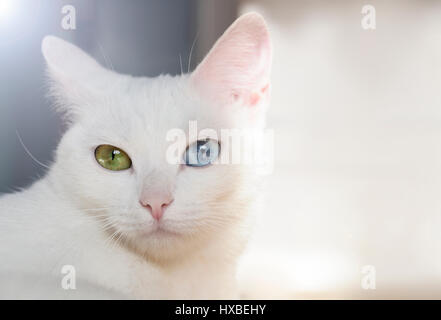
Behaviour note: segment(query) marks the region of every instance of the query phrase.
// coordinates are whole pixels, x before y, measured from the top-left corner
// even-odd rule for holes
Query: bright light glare
[[[4,18],[8,16],[12,13],[13,4],[13,0],[0,0],[0,19]]]

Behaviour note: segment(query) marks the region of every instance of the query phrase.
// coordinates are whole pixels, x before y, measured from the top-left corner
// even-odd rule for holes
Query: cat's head
[[[191,74],[173,77],[137,78],[107,70],[78,48],[60,39],[50,36],[43,39],[42,50],[47,62],[51,85],[50,92],[58,109],[64,113],[70,124],[58,148],[55,164],[51,174],[52,181],[75,206],[100,220],[107,232],[133,248],[158,258],[172,257],[220,235],[243,219],[254,198],[252,174],[245,164],[209,164],[231,147],[221,138],[220,129],[262,128],[269,92],[269,77],[271,61],[271,46],[267,29],[262,16],[252,13],[240,17],[221,37],[207,56]],[[197,130],[210,129],[198,137],[185,136],[184,143],[175,141],[176,132],[189,132],[189,121],[196,121]],[[170,162],[170,155],[178,155],[183,163]],[[241,152],[247,151],[247,145],[241,145]]]

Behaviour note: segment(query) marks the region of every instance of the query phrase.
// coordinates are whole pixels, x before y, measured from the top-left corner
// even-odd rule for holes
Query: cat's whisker
[[[119,232],[119,235],[117,239],[116,238],[116,243],[119,244],[121,244],[121,242],[120,242],[123,236],[123,233],[121,232]]]
[[[125,206],[111,206],[109,207],[91,208],[83,208],[79,209],[80,211],[87,212],[101,211],[106,210],[114,209],[123,210],[129,210],[131,209]]]
[[[88,208],[80,209],[80,211],[99,211],[113,209],[122,209],[122,207],[104,207],[100,208]]]
[[[120,230],[116,230],[112,235],[110,238],[110,243],[111,249],[115,248],[119,243],[118,242],[122,234]]]
[[[50,167],[46,165],[41,162],[34,156],[32,154],[29,150],[25,145],[18,131],[19,130],[16,130],[16,134],[22,147],[23,147],[25,151],[32,160],[41,166],[49,170],[50,168]]]
[[[180,65],[181,77],[184,73],[183,70],[182,57],[180,53],[179,55],[179,61]]]
[[[104,223],[99,226],[101,231],[106,234],[107,234],[111,233],[105,237],[104,242],[104,247],[108,247],[112,248],[110,246],[114,240],[114,237],[120,232],[117,227],[118,227],[118,221],[117,221],[112,217],[105,217],[104,222]]]
[[[188,68],[187,72],[189,73],[191,68],[191,60],[194,47],[196,43],[198,37],[198,33],[197,33],[191,47],[189,55]]]

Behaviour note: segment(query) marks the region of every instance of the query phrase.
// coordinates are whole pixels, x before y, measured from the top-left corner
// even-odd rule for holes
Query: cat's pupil
[[[219,142],[211,139],[204,140],[198,140],[197,143],[193,144],[187,148],[187,150],[184,154],[184,160],[188,166],[199,167],[203,167],[209,165],[218,157],[220,146]]]
[[[199,155],[202,157],[200,157],[202,161],[207,160],[210,156],[210,150],[207,146],[206,144],[205,144],[201,146],[200,149],[201,154]]]
[[[117,150],[113,150],[112,153],[112,160],[114,160],[117,154],[118,155],[120,152]]]

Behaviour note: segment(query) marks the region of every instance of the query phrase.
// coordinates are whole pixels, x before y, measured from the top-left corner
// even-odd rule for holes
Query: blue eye
[[[210,165],[214,161],[218,158],[220,151],[220,145],[218,141],[210,139],[205,140],[199,140],[188,147],[184,155],[184,161],[187,166],[196,167],[202,167]]]

